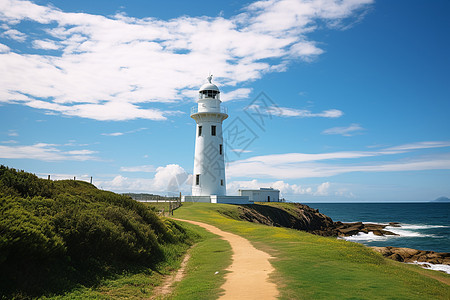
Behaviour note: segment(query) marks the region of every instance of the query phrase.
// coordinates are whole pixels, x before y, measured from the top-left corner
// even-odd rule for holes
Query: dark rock
[[[450,265],[450,253],[442,253],[431,251],[425,251],[408,248],[390,247],[371,247],[372,249],[386,257],[395,260],[399,261],[412,263],[417,261],[420,262],[426,262],[434,264],[443,264]]]
[[[374,230],[372,231],[374,235],[379,236],[384,236],[383,232],[380,230]]]
[[[389,222],[389,226],[394,227],[401,227],[400,224],[401,223],[395,222]]]
[[[389,258],[396,261],[403,262],[404,262],[404,260],[402,256],[396,253],[393,254],[387,257]]]
[[[382,230],[382,233],[385,235],[393,235],[398,236],[398,234],[396,234],[390,231],[384,230]]]

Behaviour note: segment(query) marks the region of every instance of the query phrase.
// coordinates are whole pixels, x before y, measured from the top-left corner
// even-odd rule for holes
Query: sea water
[[[346,240],[360,243],[370,246],[385,246],[402,247],[439,252],[450,252],[450,203],[434,203],[429,203],[305,203],[311,207],[317,209],[322,213],[330,217],[335,221],[348,222],[357,222],[387,224],[390,222],[398,222],[400,227],[387,226],[385,229],[399,235],[396,236],[377,236],[372,233],[361,233],[349,237],[345,237]],[[440,265],[431,266],[446,272],[450,274],[450,266]]]
[[[322,213],[330,217],[335,221],[348,222],[357,222],[387,224],[390,222],[398,222],[401,227],[396,227],[388,226],[384,229],[395,233],[399,236],[376,236],[371,233],[368,234],[360,233],[345,239],[365,244],[369,246],[385,246],[404,247],[422,250],[427,250],[439,252],[450,252],[450,203],[307,203],[308,206],[317,209]]]

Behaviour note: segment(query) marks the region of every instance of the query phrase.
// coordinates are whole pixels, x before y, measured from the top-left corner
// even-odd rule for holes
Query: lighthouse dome
[[[204,84],[200,87],[199,92],[206,91],[215,91],[220,92],[219,88],[214,84],[210,82]]]
[[[211,75],[207,77],[208,82],[202,85],[199,90],[199,99],[209,99],[207,98],[214,99],[220,99],[219,94],[220,94],[220,90],[219,89],[216,85],[211,82],[212,80],[212,75]]]

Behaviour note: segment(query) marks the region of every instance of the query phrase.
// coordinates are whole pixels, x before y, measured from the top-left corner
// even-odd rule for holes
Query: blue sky
[[[197,91],[211,71],[222,92],[222,98],[230,116],[224,123],[227,157],[227,191],[234,195],[239,188],[276,187],[287,200],[304,202],[427,201],[442,196],[450,197],[450,57],[449,19],[450,5],[449,1],[311,1],[291,0],[243,2],[236,1],[28,1],[1,0],[0,9],[0,163],[12,167],[55,179],[77,178],[88,181],[92,175],[96,187],[119,192],[145,192],[163,194],[189,193],[193,166],[195,123],[189,116],[190,108],[195,105]],[[240,128],[241,140],[232,136],[232,128]]]

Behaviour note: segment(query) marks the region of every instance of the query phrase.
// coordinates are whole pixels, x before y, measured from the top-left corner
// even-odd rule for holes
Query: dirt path
[[[257,249],[246,239],[240,236],[227,232],[221,230],[209,224],[187,220],[175,219],[203,227],[214,234],[218,235],[230,243],[233,253],[231,266],[226,269],[231,272],[225,275],[226,282],[222,286],[226,293],[218,299],[256,299],[260,300],[265,299],[276,299],[279,293],[275,284],[269,281],[269,276],[274,270],[269,261],[270,255]]]
[[[176,273],[166,278],[161,286],[156,287],[153,292],[153,296],[149,299],[151,300],[164,297],[172,293],[174,283],[181,281],[183,278],[185,273],[185,269],[188,261],[190,257],[190,253],[186,254],[182,262],[180,267]]]

